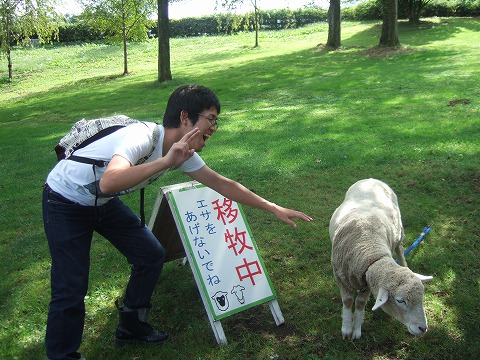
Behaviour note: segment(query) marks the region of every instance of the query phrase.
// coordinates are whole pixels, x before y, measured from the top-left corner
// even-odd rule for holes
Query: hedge
[[[421,12],[421,17],[475,17],[480,16],[480,0],[432,0],[427,2]],[[382,20],[382,14],[380,0],[367,0],[361,2],[356,5],[342,9],[342,18],[346,20]],[[403,0],[399,0],[399,4],[398,15],[399,19],[407,19],[408,17],[405,8],[402,4]]]
[[[254,13],[251,12],[243,15],[229,14],[220,14],[195,18],[170,19],[170,38],[181,37],[230,34],[242,31],[254,31]],[[318,7],[293,10],[288,9],[267,11],[259,11],[259,17],[262,30],[279,30],[289,28],[297,28],[309,24],[328,20],[327,9],[322,9]],[[442,17],[465,16],[480,16],[480,0],[432,0],[425,5],[421,15],[423,17],[437,16]],[[104,37],[102,33],[79,21],[60,26],[59,42],[88,42],[101,41]],[[376,20],[383,19],[379,0],[365,0],[354,6],[342,8],[342,20]],[[150,37],[157,37],[157,26],[146,29]],[[407,19],[404,9],[400,4],[399,9],[399,19]]]

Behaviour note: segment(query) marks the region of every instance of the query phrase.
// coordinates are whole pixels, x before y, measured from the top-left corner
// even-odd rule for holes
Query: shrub
[[[242,31],[253,31],[255,22],[253,11],[242,15],[230,13],[224,14],[220,14],[198,18],[187,18],[170,21],[170,33],[171,37],[208,35],[230,34]],[[289,28],[295,28],[327,19],[327,10],[319,8],[308,8],[304,9],[292,10],[288,9],[267,11],[259,11],[259,16],[261,29],[268,30],[277,30]],[[152,34],[157,34],[156,29],[152,29]]]
[[[431,17],[435,16],[442,17],[459,17],[480,16],[480,0],[432,0],[425,4],[421,12],[421,17]],[[356,5],[347,7],[342,9],[342,18],[346,20],[354,20],[358,21],[365,20],[381,20],[382,18],[381,2],[378,0],[367,0],[361,2]],[[404,4],[406,0],[399,0],[399,11],[398,15],[399,19],[404,19],[408,18],[405,5]]]
[[[254,11],[244,14],[236,14],[230,13],[191,18],[177,19],[170,19],[170,34],[171,38],[178,37],[201,36],[209,35],[232,34],[242,31],[254,31]],[[315,7],[294,10],[288,9],[265,11],[259,11],[260,27],[264,30],[279,30],[289,28],[296,28],[317,22],[328,21],[327,9]],[[441,16],[439,17],[468,16],[480,16],[480,0],[433,0],[427,3],[422,11],[421,17]],[[60,26],[59,42],[93,42],[103,40],[105,36],[102,32],[80,21],[74,21]],[[355,5],[342,8],[342,19],[347,20],[359,21],[366,20],[382,20],[381,4],[379,0],[366,0]],[[149,37],[158,37],[156,21],[149,29]],[[405,8],[399,3],[399,19],[407,19]],[[407,0],[398,0],[402,2]]]
[[[455,17],[480,16],[480,0],[459,0],[455,1],[445,0],[434,0],[427,4],[422,12],[422,16],[427,17],[437,16],[440,17]]]
[[[348,20],[377,20],[382,19],[382,13],[380,5],[378,0],[366,0],[368,1],[363,1],[356,5],[347,7],[342,9],[341,14],[343,19]]]
[[[59,42],[94,42],[105,38],[101,31],[97,30],[90,26],[82,22],[78,22],[59,26]]]

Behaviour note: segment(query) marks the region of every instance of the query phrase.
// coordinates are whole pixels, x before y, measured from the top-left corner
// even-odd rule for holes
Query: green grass
[[[41,185],[56,159],[52,148],[75,120],[123,113],[140,119],[161,121],[167,98],[174,88],[185,83],[199,83],[211,87],[222,101],[221,126],[201,155],[214,170],[239,181],[271,201],[307,212],[316,220],[293,230],[266,213],[246,207],[246,215],[274,286],[286,323],[277,328],[266,304],[221,320],[229,343],[223,347],[217,347],[190,269],[167,263],[153,299],[154,307],[152,322],[171,333],[171,341],[159,347],[139,346],[116,348],[112,338],[118,319],[112,300],[122,294],[129,274],[128,264],[107,241],[97,235],[94,240],[85,332],[81,350],[88,359],[472,359],[480,353],[479,305],[480,301],[480,230],[479,226],[480,174],[480,111],[480,21],[476,19],[427,19],[419,25],[400,24],[400,51],[384,52],[374,48],[381,34],[378,22],[342,23],[342,50],[326,53],[319,44],[326,42],[328,25],[318,24],[295,30],[260,33],[260,47],[253,48],[254,35],[171,39],[173,82],[157,84],[156,42],[129,45],[129,69],[133,74],[124,78],[121,47],[89,44],[13,50],[15,80],[8,84],[4,57],[0,71],[0,151],[2,155],[0,191],[0,359],[43,359],[45,322],[49,298],[49,255],[41,219]],[[367,312],[361,339],[354,343],[341,339],[341,301],[331,273],[328,221],[352,182],[370,176],[385,180],[399,196],[408,246],[427,224],[433,229],[421,245],[406,257],[412,270],[435,277],[426,287],[425,305],[430,328],[427,334],[418,340],[407,333],[402,325],[381,312]],[[152,209],[159,187],[188,180],[187,176],[172,171],[147,190],[147,214]],[[138,209],[138,194],[124,197],[134,210]],[[451,100],[468,99],[468,104]]]

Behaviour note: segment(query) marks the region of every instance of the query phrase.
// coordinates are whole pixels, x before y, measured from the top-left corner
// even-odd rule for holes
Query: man
[[[47,323],[46,340],[46,351],[49,359],[84,359],[78,351],[83,333],[85,311],[84,298],[88,289],[89,255],[93,231],[98,232],[114,245],[126,258],[132,266],[131,274],[123,299],[117,302],[119,313],[119,323],[115,335],[117,344],[133,341],[149,343],[160,343],[168,339],[168,334],[154,329],[148,322],[148,313],[151,306],[151,298],[163,266],[165,255],[164,249],[149,229],[141,224],[140,219],[118,199],[118,195],[144,187],[170,169],[178,167],[193,179],[213,189],[227,198],[245,205],[268,211],[294,228],[293,218],[310,221],[310,217],[301,212],[285,208],[272,203],[255,194],[240,184],[217,173],[208,167],[198,154],[205,147],[208,140],[216,131],[220,104],[218,98],[210,89],[197,85],[186,85],[175,90],[169,98],[163,121],[163,126],[151,123],[132,124],[75,151],[76,156],[108,161],[107,167],[97,167],[73,160],[60,160],[48,176],[43,195],[43,209],[44,225],[52,259],[51,278],[51,299]],[[152,136],[155,126],[159,131],[158,139]],[[134,165],[141,159],[149,155],[148,159],[140,165]]]

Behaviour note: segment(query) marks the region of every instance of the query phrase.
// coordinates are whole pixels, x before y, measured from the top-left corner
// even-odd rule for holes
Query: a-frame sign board
[[[284,319],[277,301],[275,293],[240,205],[224,197],[218,193],[196,182],[189,182],[161,188],[150,219],[149,226],[152,231],[166,249],[166,261],[187,257],[208,316],[210,323],[218,344],[226,344],[227,342],[220,320],[226,317],[262,303],[268,302],[276,325],[284,324]]]

